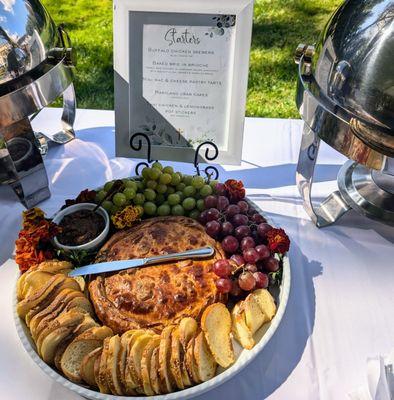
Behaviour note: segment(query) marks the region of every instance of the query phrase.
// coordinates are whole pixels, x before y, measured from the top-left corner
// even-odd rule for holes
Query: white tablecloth
[[[366,357],[389,353],[394,344],[394,230],[350,212],[336,225],[319,230],[307,218],[295,185],[295,171],[301,134],[301,122],[296,120],[246,119],[242,166],[219,168],[222,180],[231,177],[243,180],[249,197],[287,231],[292,241],[291,253],[292,285],[287,311],[276,334],[265,349],[245,370],[222,386],[198,399],[283,399],[287,400],[346,399],[349,392],[366,382]],[[77,139],[64,146],[52,147],[45,161],[50,181],[52,197],[40,205],[50,215],[60,207],[66,198],[76,196],[83,188],[100,186],[109,179],[132,175],[136,161],[114,157],[114,120],[112,111],[78,110],[76,122]],[[8,188],[0,187],[0,264],[6,262],[0,269],[0,399],[15,400],[80,399],[76,395],[50,380],[30,359],[18,341],[12,318],[12,295],[17,272],[13,263],[5,261],[12,255],[13,243],[20,226],[22,207]],[[323,144],[320,152],[314,189],[316,197],[322,197],[334,189],[337,172],[345,159]],[[60,110],[50,109],[42,112],[34,122],[36,129],[45,131],[58,129]],[[192,165],[176,164],[183,171],[193,173]]]

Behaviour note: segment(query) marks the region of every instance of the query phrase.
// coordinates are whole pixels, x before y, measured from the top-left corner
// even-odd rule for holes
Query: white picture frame
[[[138,151],[130,147],[130,139],[133,134],[147,131],[150,136],[159,139],[151,146],[151,159],[192,162],[198,141],[193,142],[181,128],[177,129],[179,140],[174,143],[171,134],[180,120],[180,126],[184,122],[190,133],[195,125],[193,117],[181,119],[176,115],[165,114],[165,110],[151,100],[155,98],[155,92],[149,84],[153,77],[164,72],[160,70],[151,72],[149,55],[146,50],[157,32],[157,38],[164,39],[162,33],[170,26],[177,26],[179,32],[186,29],[200,36],[199,46],[216,46],[217,51],[210,52],[215,55],[226,45],[225,60],[221,59],[219,63],[224,72],[220,84],[224,89],[212,89],[201,88],[212,100],[211,114],[198,110],[194,118],[198,121],[204,114],[208,118],[199,125],[209,126],[207,137],[201,135],[200,142],[207,140],[212,141],[219,146],[219,155],[215,162],[225,164],[240,164],[241,160],[251,37],[253,13],[253,0],[114,0],[114,66],[115,102],[116,155],[121,157],[146,158],[146,144]],[[228,30],[218,38],[214,37],[217,42],[209,42],[207,27],[211,24],[215,34],[218,29],[215,25],[219,18],[222,23],[225,17],[234,19],[233,25],[225,24]],[[220,96],[226,99],[223,108],[217,101]],[[182,100],[173,100],[176,107],[182,107]],[[162,143],[160,137],[168,138],[170,142]],[[204,153],[198,161],[205,162]],[[144,118],[148,121],[145,125],[140,123]],[[161,127],[159,132],[153,131],[157,126]],[[156,114],[151,118],[150,113]],[[157,60],[164,60],[165,56]]]

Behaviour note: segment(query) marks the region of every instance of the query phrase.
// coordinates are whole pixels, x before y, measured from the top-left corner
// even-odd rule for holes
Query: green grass
[[[298,117],[294,100],[296,76],[296,67],[293,61],[293,53],[299,42],[312,43],[316,41],[329,16],[341,2],[341,0],[255,0],[255,6],[246,114],[250,116],[287,118]],[[76,0],[72,1],[42,0],[57,23],[65,23],[67,30],[78,53],[78,62],[75,82],[79,108],[113,109],[112,31],[112,0]]]

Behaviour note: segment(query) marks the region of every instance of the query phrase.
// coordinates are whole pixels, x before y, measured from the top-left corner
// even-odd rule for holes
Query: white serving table
[[[244,181],[249,196],[279,225],[285,228],[292,241],[291,251],[292,287],[286,313],[276,334],[260,355],[236,377],[198,399],[252,400],[265,398],[290,400],[347,399],[349,392],[366,383],[366,361],[368,357],[388,353],[394,346],[394,229],[366,219],[350,211],[336,225],[319,230],[311,223],[303,209],[300,197],[295,185],[295,174],[302,124],[299,120],[259,119],[246,118],[242,166],[219,166],[221,180],[232,177]],[[136,160],[114,157],[114,116],[112,111],[78,110],[75,126],[77,139],[64,146],[52,147],[45,161],[50,182],[52,197],[40,205],[49,216],[63,204],[65,198],[75,197],[82,189],[98,187],[108,180],[133,175]],[[15,400],[50,400],[54,399],[77,400],[79,396],[51,381],[32,361],[19,343],[13,321],[12,310],[12,298],[17,271],[13,262],[7,261],[12,255],[15,238],[20,227],[22,207],[7,187],[0,187],[0,266],[0,303],[1,326],[0,333],[0,399]],[[321,198],[334,189],[337,172],[345,159],[327,146],[323,145],[320,152],[314,189],[314,198]],[[61,111],[57,109],[46,109],[34,121],[35,128],[42,131],[57,130]],[[185,172],[193,173],[192,164],[178,164],[174,166]]]

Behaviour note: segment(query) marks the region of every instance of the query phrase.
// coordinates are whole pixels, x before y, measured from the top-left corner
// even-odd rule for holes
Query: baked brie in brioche
[[[173,216],[152,218],[142,222],[134,227],[114,234],[98,253],[97,262],[132,259],[179,252],[209,246],[214,248],[215,252],[212,257],[204,259],[186,260],[124,271],[110,275],[96,277],[89,285],[90,296],[98,318],[117,333],[122,333],[130,329],[150,328],[160,333],[165,326],[178,323],[184,316],[199,319],[206,306],[224,299],[217,291],[215,283],[216,276],[212,270],[215,261],[225,257],[220,244],[210,237],[199,223],[187,217]]]

